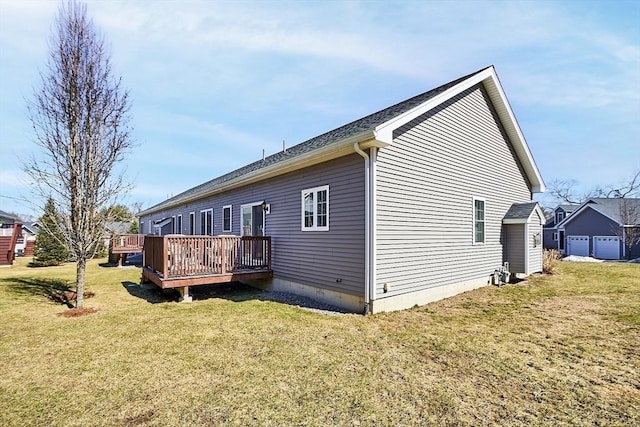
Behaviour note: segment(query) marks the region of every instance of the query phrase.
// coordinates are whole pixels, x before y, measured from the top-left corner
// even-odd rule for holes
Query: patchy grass
[[[98,312],[88,316],[65,318],[55,315],[68,309],[49,298],[51,288],[68,286],[74,275],[74,265],[29,270],[22,259],[20,265],[0,271],[0,426],[42,425],[311,425],[640,425],[640,265],[618,264],[561,263],[554,276],[536,277],[517,285],[484,288],[412,310],[371,316],[326,316],[260,298],[262,293],[241,287],[213,288],[191,304],[176,303],[173,296],[138,285],[139,270],[100,267],[94,260],[87,269],[87,290],[96,294],[84,304]]]

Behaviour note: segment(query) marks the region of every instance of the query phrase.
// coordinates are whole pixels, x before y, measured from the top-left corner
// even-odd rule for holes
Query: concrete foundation
[[[250,286],[269,291],[286,292],[310,298],[355,313],[362,313],[364,309],[364,301],[363,297],[327,290],[274,277],[274,278],[266,280],[258,280],[246,281]]]
[[[464,292],[489,285],[489,276],[454,284],[440,286],[419,291],[374,300],[371,305],[372,311],[374,313],[393,311],[406,309],[418,305],[424,305],[436,301],[457,295]]]

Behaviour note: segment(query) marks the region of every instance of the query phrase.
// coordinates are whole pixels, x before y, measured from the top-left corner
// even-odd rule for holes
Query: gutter
[[[212,188],[208,188],[185,197],[175,196],[172,202],[165,201],[139,212],[137,216],[144,216],[193,202],[202,198],[214,195],[269,178],[294,170],[322,162],[348,153],[352,144],[362,142],[373,144],[377,144],[377,141],[370,141],[373,137],[373,133],[370,129],[326,145],[320,148],[309,151],[255,170],[231,179]]]

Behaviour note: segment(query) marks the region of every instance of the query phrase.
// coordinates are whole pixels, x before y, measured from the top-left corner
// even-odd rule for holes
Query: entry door
[[[242,236],[264,236],[264,213],[261,202],[253,204],[241,206],[242,226]],[[245,263],[251,265],[253,260],[262,259],[264,253],[263,246],[264,242],[252,241],[245,241],[243,249],[243,259],[250,255],[251,258],[245,259]]]
[[[241,206],[242,226],[242,236],[264,236],[264,213],[262,207],[262,203],[258,204],[246,205]]]

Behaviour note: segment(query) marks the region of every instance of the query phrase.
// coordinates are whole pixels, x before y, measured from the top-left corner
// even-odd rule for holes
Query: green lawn
[[[640,265],[618,264],[562,263],[556,276],[537,277],[517,285],[488,287],[412,310],[372,316],[329,316],[262,299],[261,292],[223,288],[184,305],[159,292],[139,287],[140,270],[102,267],[91,261],[87,274],[88,290],[96,294],[84,303],[100,311],[77,319],[57,316],[67,307],[52,302],[49,296],[73,278],[74,265],[39,269],[29,269],[21,258],[15,267],[0,269],[0,426],[48,425],[274,425],[345,426],[396,425],[640,425]]]

